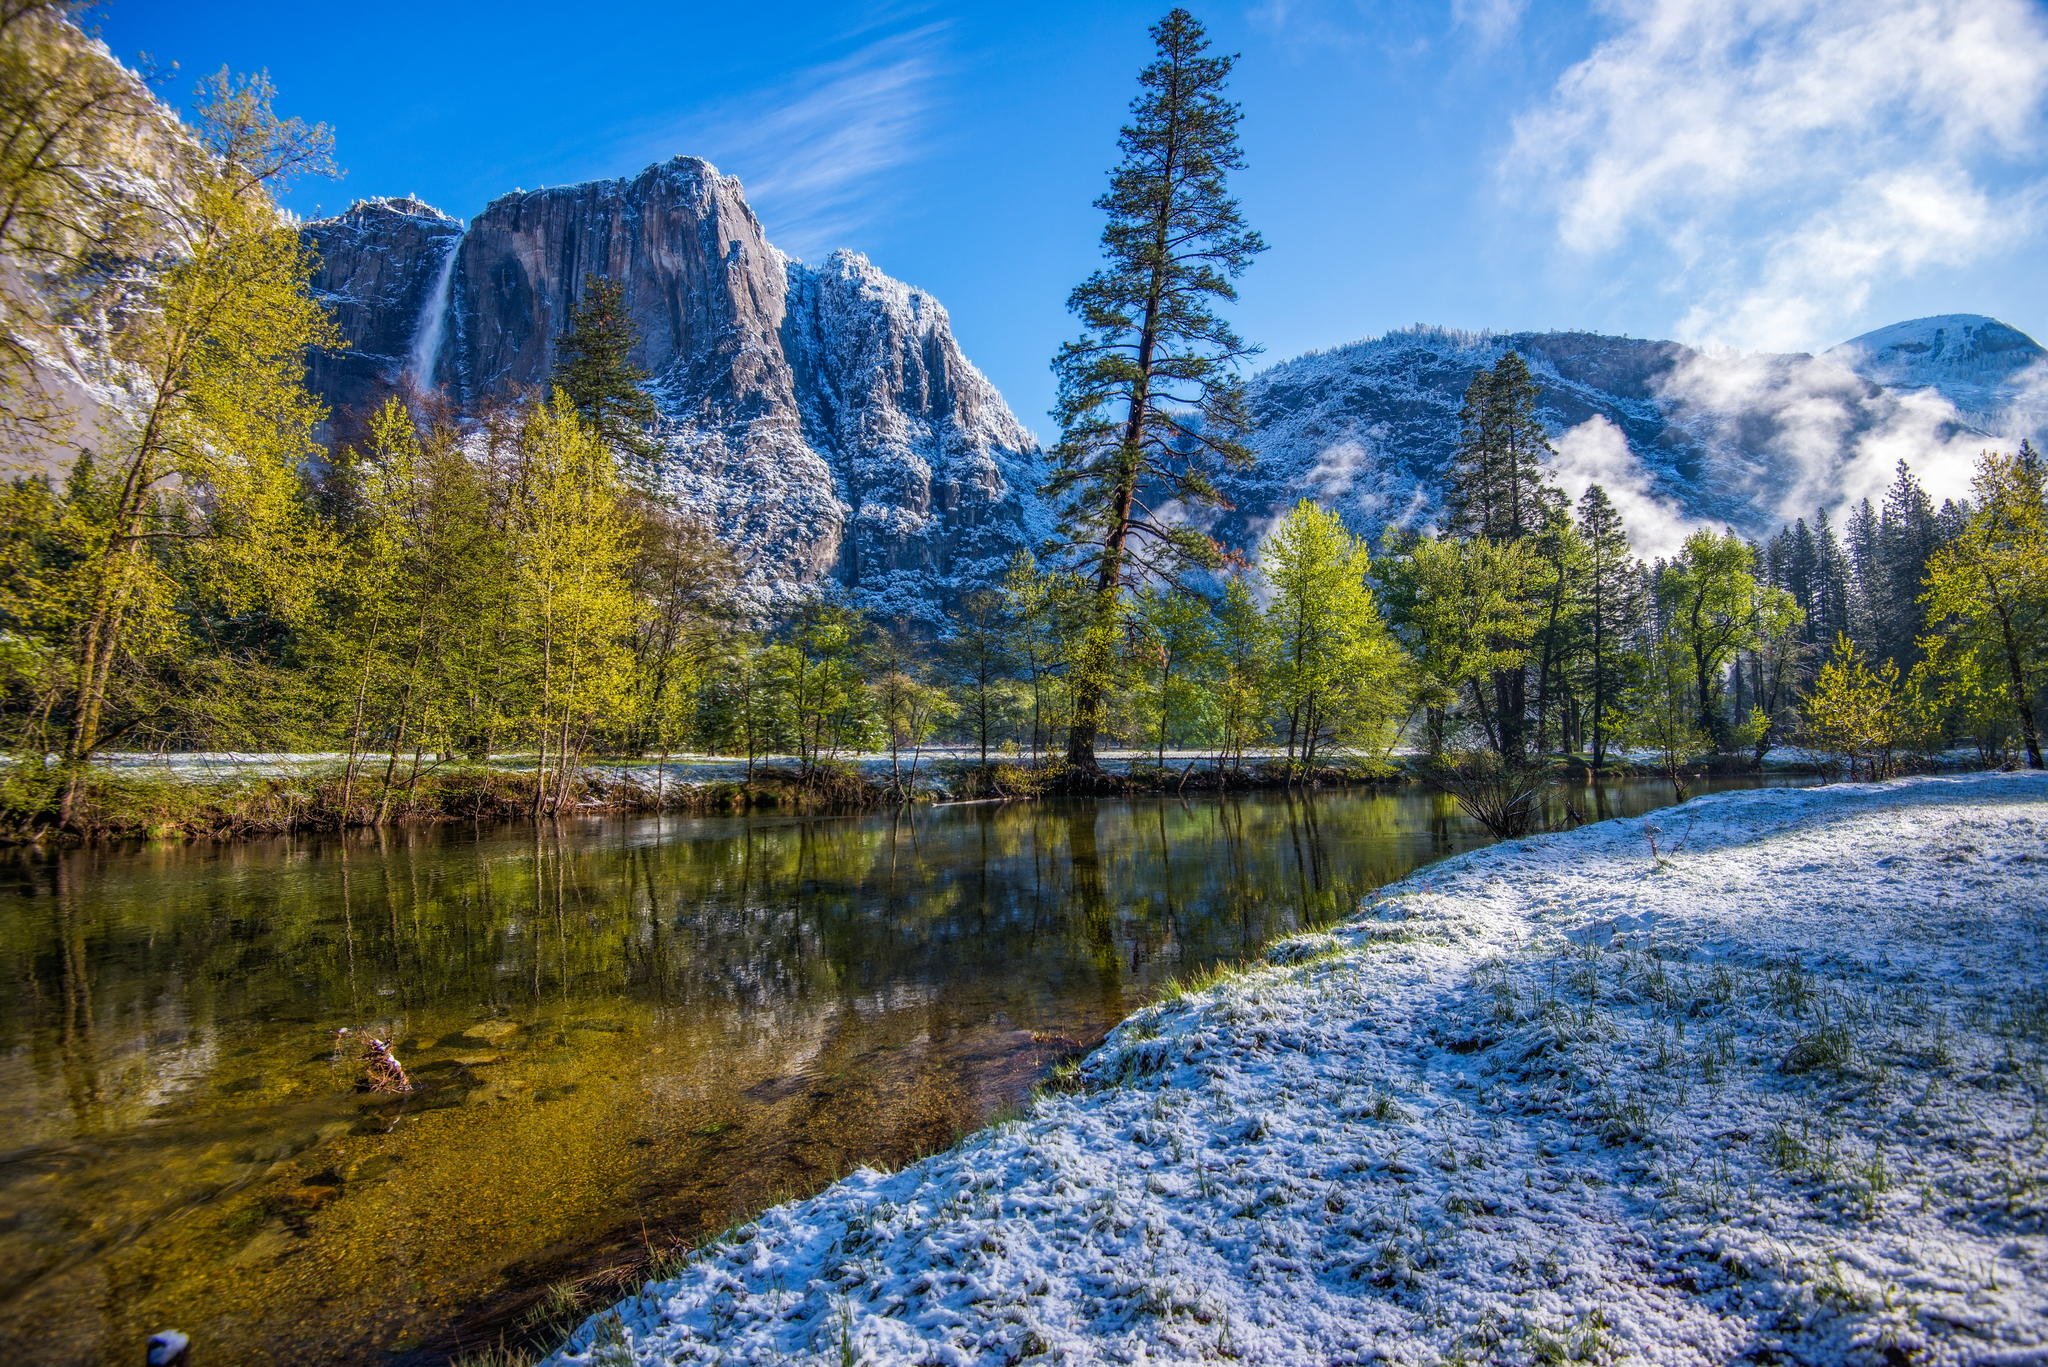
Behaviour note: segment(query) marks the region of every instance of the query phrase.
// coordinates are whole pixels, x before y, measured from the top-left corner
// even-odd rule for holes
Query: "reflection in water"
[[[1222,800],[963,806],[863,819],[597,821],[556,831],[412,830],[351,838],[20,856],[0,870],[0,1339],[50,1363],[131,1362],[150,1330],[183,1328],[209,1361],[354,1362],[496,1334],[541,1288],[713,1230],[863,1164],[895,1165],[944,1145],[1022,1097],[1062,1048],[1091,1043],[1171,976],[1254,954],[1273,938],[1338,918],[1371,889],[1484,837],[1433,794],[1260,794]],[[364,1092],[356,1046],[336,1044],[340,1026],[393,1039],[417,1086],[409,1097]],[[1589,816],[1649,809],[1662,795],[1649,783],[1578,795]]]

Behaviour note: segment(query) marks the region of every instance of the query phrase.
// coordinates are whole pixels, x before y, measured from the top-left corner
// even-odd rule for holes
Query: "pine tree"
[[[1215,303],[1236,299],[1235,280],[1264,245],[1227,192],[1227,175],[1243,166],[1237,135],[1240,111],[1223,93],[1235,58],[1209,55],[1204,29],[1186,10],[1176,8],[1150,30],[1158,57],[1144,69],[1109,190],[1096,204],[1109,218],[1101,240],[1107,262],[1072,293],[1068,307],[1083,321],[1084,333],[1057,356],[1059,441],[1045,492],[1060,503],[1078,567],[1092,593],[1068,684],[1072,691],[1067,761],[1086,773],[1096,770],[1095,747],[1121,629],[1124,592],[1148,577],[1174,583],[1187,567],[1221,563],[1215,541],[1185,522],[1157,517],[1152,510],[1169,499],[1190,510],[1221,501],[1210,472],[1217,464],[1242,465],[1251,459],[1238,364],[1254,353],[1214,311]]]
[[[623,461],[647,461],[661,449],[650,433],[660,416],[653,400],[643,386],[649,377],[630,357],[641,339],[624,305],[622,286],[615,280],[586,274],[581,298],[573,305],[569,325],[557,342],[553,383],[565,393],[577,413],[613,455]]]
[[[1879,519],[1876,578],[1880,590],[1873,617],[1875,654],[1906,669],[1917,659],[1916,639],[1920,622],[1917,608],[1928,561],[1941,540],[1934,506],[1904,460],[1900,461],[1886,494]]]
[[[1875,649],[1879,641],[1886,606],[1879,517],[1867,497],[1849,514],[1844,531],[1844,542],[1848,596],[1849,634],[1859,645]]]
[[[1506,541],[1537,535],[1544,527],[1546,512],[1557,497],[1546,489],[1542,460],[1554,452],[1534,411],[1539,392],[1520,354],[1509,350],[1490,370],[1478,371],[1467,390],[1460,414],[1460,438],[1447,494],[1448,528],[1457,534]]]
[[[1628,636],[1640,613],[1638,568],[1627,541],[1620,515],[1602,486],[1590,484],[1579,502],[1579,531],[1586,547],[1584,590],[1588,622],[1587,690],[1590,696],[1591,754],[1595,769],[1604,763],[1616,713],[1622,700]]]

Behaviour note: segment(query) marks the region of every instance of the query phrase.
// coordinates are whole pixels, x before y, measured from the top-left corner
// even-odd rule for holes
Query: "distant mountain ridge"
[[[1880,487],[1901,455],[1922,470],[1938,462],[1953,486],[1955,465],[1983,446],[2041,432],[2044,394],[2048,392],[2048,351],[2007,324],[1972,315],[1948,315],[1881,328],[1818,356],[1712,353],[1669,342],[1578,332],[1467,333],[1420,326],[1283,362],[1252,377],[1248,387],[1258,464],[1224,481],[1236,510],[1215,521],[1218,534],[1243,545],[1297,498],[1314,495],[1342,510],[1359,531],[1375,534],[1389,522],[1417,528],[1441,518],[1444,481],[1457,445],[1459,403],[1474,374],[1512,349],[1526,359],[1539,389],[1539,414],[1560,450],[1556,467],[1569,488],[1597,478],[1650,521],[1724,523],[1753,536],[1767,534],[1787,519]]]

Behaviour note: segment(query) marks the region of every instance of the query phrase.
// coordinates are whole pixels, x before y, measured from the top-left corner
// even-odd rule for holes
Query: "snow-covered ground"
[[[1392,886],[1339,931],[1283,943],[1264,965],[1132,1016],[1081,1067],[1078,1092],[1043,1095],[1025,1115],[898,1174],[863,1171],[725,1236],[664,1281],[586,1322],[555,1360],[561,1363],[1399,1362],[2048,1362],[2048,778],[1980,774],[1871,786],[1723,793],[1655,814],[1475,851]]]

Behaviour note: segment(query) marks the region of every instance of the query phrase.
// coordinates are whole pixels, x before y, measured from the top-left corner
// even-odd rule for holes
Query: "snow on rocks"
[[[1279,945],[1265,963],[1136,1014],[1027,1115],[895,1175],[865,1170],[713,1242],[679,1272],[584,1323],[555,1363],[1397,1362],[2036,1362],[2048,1360],[2048,842],[2048,781],[2037,775],[1981,775],[1866,786],[1719,794],[1652,815],[1478,850],[1392,886],[1341,929]]]

